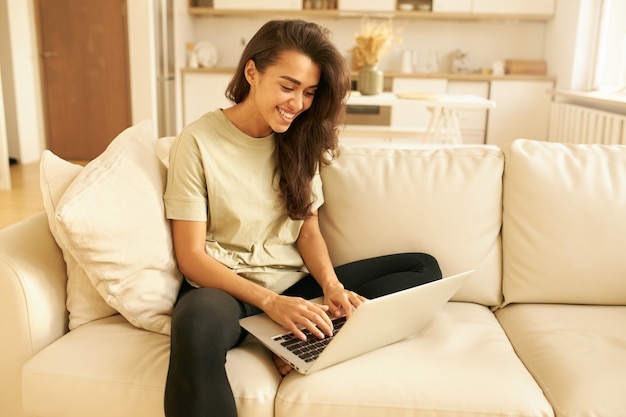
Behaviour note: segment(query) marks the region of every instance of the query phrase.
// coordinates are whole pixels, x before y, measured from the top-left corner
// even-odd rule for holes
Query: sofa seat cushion
[[[519,356],[543,389],[554,409],[557,417],[610,416],[626,416],[626,325],[626,306],[559,305],[555,304],[520,304],[507,306],[495,313]]]
[[[23,369],[23,399],[25,411],[28,415],[43,417],[155,417],[164,415],[163,407],[164,387],[169,362],[170,340],[167,336],[136,328],[119,315],[89,322],[67,334],[46,348],[26,363]],[[240,417],[274,416],[274,398],[280,378],[267,351],[259,344],[246,341],[239,347],[230,351],[227,358],[227,371],[232,384]]]
[[[276,398],[276,416],[313,417],[339,415],[343,417],[396,416],[499,416],[553,416],[552,409],[536,383],[516,355],[492,312],[486,307],[473,303],[449,302],[416,336],[307,376],[292,372],[283,380]]]

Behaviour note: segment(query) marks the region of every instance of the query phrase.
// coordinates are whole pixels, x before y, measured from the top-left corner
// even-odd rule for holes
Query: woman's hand
[[[338,282],[329,285],[328,287],[324,288],[324,303],[329,307],[331,315],[339,318],[344,312],[348,320],[353,312],[352,311],[366,301],[366,298],[352,291],[347,290]]]
[[[321,339],[325,337],[325,335],[332,336],[333,332],[332,322],[327,314],[329,306],[314,303],[303,299],[304,298],[278,295],[270,302],[264,310],[268,316],[292,333],[301,340],[306,340],[306,336],[301,329],[301,327],[308,329],[312,334]]]

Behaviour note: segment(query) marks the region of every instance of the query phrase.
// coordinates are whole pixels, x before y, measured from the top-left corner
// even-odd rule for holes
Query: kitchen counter
[[[386,72],[383,91],[397,93],[472,94],[497,103],[494,109],[479,109],[459,110],[459,125],[465,143],[486,143],[504,146],[518,136],[546,140],[548,131],[550,108],[555,77],[538,75],[514,75],[494,76],[489,74],[417,73],[408,74],[397,71]],[[181,68],[182,125],[187,124],[201,116],[207,109],[224,108],[233,104],[223,94],[234,73],[234,67],[218,67],[214,68]],[[406,136],[418,126],[422,136],[433,116],[422,103],[407,101],[400,106],[380,106],[380,109],[391,109],[386,113],[381,110],[377,117],[353,113],[350,125],[385,126],[386,132],[374,132],[378,139],[416,141]],[[353,84],[357,84],[358,73],[354,70],[351,74]],[[207,92],[221,92],[216,94],[207,94]],[[362,138],[360,132],[356,139]]]
[[[404,73],[397,71],[388,71],[383,73],[386,79],[401,78],[443,79],[459,81],[479,81],[508,80],[513,81],[520,80],[543,81],[555,81],[557,77],[549,75],[510,75],[496,76],[489,74],[469,73]],[[181,72],[195,73],[232,74],[235,69],[228,67],[216,67],[214,68],[181,68]],[[351,79],[358,79],[358,71],[351,71]]]

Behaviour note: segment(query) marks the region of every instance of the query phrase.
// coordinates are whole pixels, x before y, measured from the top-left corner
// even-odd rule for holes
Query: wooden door
[[[114,138],[131,123],[130,88],[126,0],[36,0],[38,22],[47,146],[56,154],[65,159],[90,160],[99,155]]]

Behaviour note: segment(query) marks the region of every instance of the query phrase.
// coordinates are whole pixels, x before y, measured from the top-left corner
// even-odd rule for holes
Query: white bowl
[[[410,3],[400,3],[398,6],[399,10],[406,11],[411,11],[414,9],[414,5]]]

